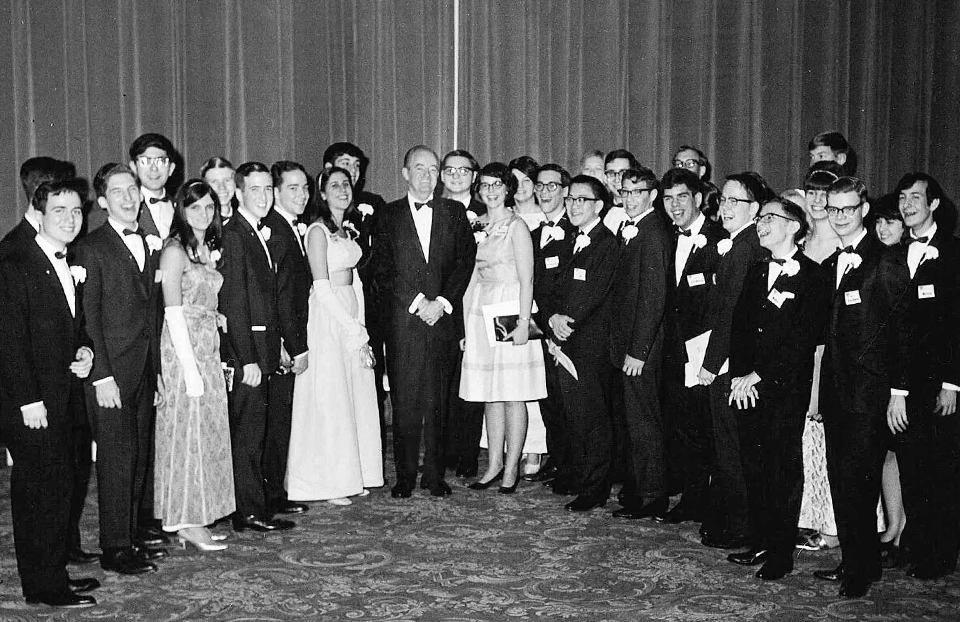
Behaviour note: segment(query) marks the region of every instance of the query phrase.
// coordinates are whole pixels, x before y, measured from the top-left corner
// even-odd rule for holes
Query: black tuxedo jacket
[[[430,301],[441,296],[455,306],[462,298],[471,277],[475,261],[476,245],[462,204],[436,197],[428,204],[434,209],[429,252],[429,262],[425,261],[414,221],[409,208],[407,196],[386,205],[378,222],[375,246],[374,269],[384,308],[387,334],[395,339],[418,340],[429,333],[443,339],[455,339],[458,333],[455,323],[463,321],[461,316],[445,313],[434,327],[429,327],[407,309],[420,292]]]
[[[19,251],[20,247],[27,243],[33,243],[38,231],[23,217],[20,222],[4,236],[0,243],[0,260]]]
[[[833,291],[825,338],[825,351],[822,363],[820,409],[825,413],[853,412],[873,414],[885,412],[892,388],[907,389],[909,363],[908,357],[910,336],[907,332],[909,274],[905,264],[898,266],[895,253],[888,253],[882,243],[868,233],[855,249],[862,259],[861,267],[849,270],[835,289],[839,251],[830,256],[823,264],[826,278]]]
[[[487,209],[486,205],[482,202],[473,197],[472,196],[469,205],[466,209],[475,213],[478,217],[487,214]]]
[[[658,210],[652,210],[637,223],[637,235],[628,241],[620,237],[620,257],[608,300],[610,311],[609,347],[612,365],[621,368],[626,354],[645,362],[652,361],[658,364],[662,355],[664,335],[664,323],[668,292],[672,285],[673,269],[672,234]]]
[[[606,301],[619,260],[620,249],[616,238],[601,221],[596,224],[589,234],[591,243],[576,254],[564,265],[555,280],[544,317],[548,319],[555,314],[567,315],[573,319],[573,334],[564,342],[556,341],[568,355],[584,347],[599,353],[606,351],[608,320]],[[568,242],[572,253],[577,235],[571,235]],[[549,332],[549,326],[545,324],[542,329]]]
[[[562,229],[565,235],[562,240],[551,239],[543,248],[539,247],[542,233],[546,223],[542,223],[531,233],[534,261],[534,299],[539,310],[535,318],[538,326],[545,331],[548,317],[544,315],[544,310],[550,305],[549,298],[555,282],[572,256],[573,251],[574,239],[578,233],[577,228],[571,224],[567,215],[563,213],[557,223]]]
[[[224,278],[224,282],[219,293],[219,310],[227,319],[227,326],[222,353],[228,363],[238,368],[251,363],[258,363],[262,374],[270,374],[278,368],[280,353],[280,338],[276,272],[261,244],[253,226],[238,212],[223,229],[223,247],[220,271]],[[270,238],[275,234],[274,227],[270,227]]]
[[[911,367],[908,376],[910,413],[922,416],[931,413],[943,382],[960,386],[960,240],[940,227],[928,245],[937,249],[939,257],[921,261],[915,275],[910,281],[906,295],[909,302],[907,316]],[[901,278],[910,278],[907,257],[909,245],[905,238],[905,243],[891,250],[896,266],[902,269]]]
[[[347,220],[352,223],[359,233],[357,241],[363,253],[357,268],[365,287],[373,283],[370,260],[372,256],[372,247],[375,241],[378,221],[386,204],[384,200],[380,195],[364,191],[361,191],[354,196],[354,203],[357,207],[362,204],[370,205],[373,209],[372,215],[364,216],[358,209],[347,216]]]
[[[20,407],[40,401],[46,406],[48,426],[64,429],[85,418],[84,400],[78,398],[82,393],[82,382],[68,369],[81,346],[94,347],[85,330],[84,314],[81,302],[83,285],[76,283],[75,317],[71,312],[55,269],[36,242],[19,247],[19,252],[0,261],[0,317],[4,318],[0,325],[0,374],[0,409],[5,439],[12,432],[24,428]]]
[[[272,232],[267,244],[276,267],[277,291],[277,307],[280,329],[286,350],[292,358],[307,350],[307,336],[308,302],[313,280],[308,260],[298,241],[299,233],[293,229],[282,215],[272,208],[264,220]]]
[[[720,240],[729,238],[725,228],[706,218],[700,233],[706,238],[706,244],[701,248],[693,248],[682,270],[680,281],[676,283],[675,274],[671,272],[670,327],[682,347],[684,342],[697,336],[708,330],[707,322],[708,314],[708,299],[720,261],[720,256],[717,250],[717,244]],[[676,254],[676,239],[673,245],[673,266]]]
[[[144,240],[145,258],[144,271],[140,271],[136,260],[114,228],[108,223],[89,234],[78,243],[76,249],[76,263],[86,269],[83,303],[87,331],[94,344],[95,359],[93,369],[88,379],[90,383],[113,376],[122,394],[135,390],[149,360],[159,372],[159,285],[156,281],[160,252],[150,250]]]
[[[756,263],[750,270],[734,315],[730,360],[731,375],[736,377],[755,372],[761,377],[760,394],[763,395],[763,387],[774,385],[777,390],[807,395],[811,389],[815,349],[820,342],[828,311],[831,288],[821,266],[804,255],[799,249],[793,257],[799,264],[798,273],[790,277],[781,272],[770,290],[767,286],[770,264],[767,260]]]

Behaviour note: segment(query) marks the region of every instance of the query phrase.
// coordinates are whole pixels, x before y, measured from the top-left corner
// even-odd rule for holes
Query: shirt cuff
[[[954,384],[946,382],[942,382],[942,389],[947,390],[956,391],[960,391],[960,386],[958,386]]]
[[[294,361],[298,361],[308,356],[308,351],[304,351],[293,358]]]
[[[38,410],[43,408],[43,400],[24,405],[20,407],[21,413],[25,416],[33,413]]]
[[[110,376],[93,382],[92,385],[96,387],[109,381],[114,381],[114,376]]]
[[[905,390],[891,388],[890,391],[891,396],[900,396],[905,397],[909,395],[909,391]]]
[[[408,309],[408,313],[412,314],[416,313],[418,307],[420,303],[426,296],[421,292],[416,296],[411,304]]]
[[[453,314],[453,308],[450,302],[443,297],[439,296],[435,299],[443,305],[444,309],[447,314]]]

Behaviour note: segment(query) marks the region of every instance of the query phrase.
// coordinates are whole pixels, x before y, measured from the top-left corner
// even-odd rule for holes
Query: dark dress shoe
[[[134,540],[141,542],[145,545],[150,547],[159,546],[165,546],[170,544],[170,540],[163,530],[150,523],[145,525],[141,525],[137,528]]]
[[[412,488],[409,484],[403,483],[396,483],[391,489],[391,498],[410,498],[412,494]]]
[[[450,496],[453,492],[451,488],[444,480],[440,480],[439,482],[430,487],[430,495],[435,497],[439,497]]]
[[[124,549],[118,549],[109,551],[105,550],[100,559],[100,563],[103,570],[115,572],[122,574],[133,575],[157,571],[157,566],[145,560],[131,547]]]
[[[651,518],[664,515],[669,505],[669,498],[663,497],[649,502],[638,507],[627,506],[617,510],[612,513],[613,517],[634,520],[634,519]]]
[[[485,490],[491,487],[493,484],[502,479],[504,473],[504,469],[501,469],[494,477],[489,480],[485,482],[479,481],[474,482],[467,487],[473,490]]]
[[[89,564],[99,560],[100,555],[95,553],[89,553],[82,550],[83,549],[78,547],[70,550],[68,556],[68,564]]]
[[[247,529],[264,533],[291,529],[296,525],[292,521],[281,519],[262,519],[254,515],[250,515],[245,517],[233,518],[233,527],[235,531],[241,532]]]
[[[607,499],[588,495],[581,495],[563,507],[567,510],[573,512],[585,512],[604,506]]]
[[[760,579],[764,580],[773,581],[781,579],[793,570],[793,562],[792,557],[783,558],[775,558],[771,557],[757,572],[755,576]]]
[[[866,595],[870,587],[871,581],[858,577],[843,577],[840,583],[839,596],[847,598],[860,598]]]
[[[547,483],[547,486],[551,488],[552,493],[556,495],[567,496],[578,494],[578,491],[568,482],[558,478]]]
[[[836,568],[830,569],[815,570],[813,574],[816,578],[823,580],[834,582],[839,582],[843,577],[843,565],[839,564]]]
[[[750,545],[746,536],[727,534],[714,535],[708,532],[701,540],[702,545],[712,548],[723,549],[731,549],[740,548]]]
[[[309,508],[306,504],[296,502],[288,500],[284,500],[271,506],[271,514],[298,514],[306,512]]]
[[[754,566],[765,562],[768,557],[768,550],[759,548],[751,548],[750,550],[738,553],[733,553],[727,556],[727,561],[744,566]]]
[[[951,574],[954,570],[941,563],[937,563],[925,562],[926,563],[916,564],[907,570],[906,574],[911,577],[920,580],[934,580]]]
[[[882,547],[881,558],[881,568],[886,569],[896,569],[904,567],[907,563],[906,554],[903,548],[899,546],[890,544],[892,545]]]
[[[86,577],[87,578],[68,579],[68,586],[73,592],[77,593],[88,592],[101,587],[100,583],[96,578]]]
[[[537,473],[527,474],[523,475],[522,479],[529,482],[546,481],[556,478],[557,474],[557,468],[552,466],[548,465],[540,469]]]
[[[150,561],[165,558],[169,556],[168,551],[164,548],[152,546],[148,546],[140,542],[135,542],[133,547],[136,552],[142,559]]]
[[[83,608],[96,606],[97,602],[93,597],[86,595],[78,594],[67,590],[63,592],[45,593],[26,597],[27,604],[42,604],[59,608]]]

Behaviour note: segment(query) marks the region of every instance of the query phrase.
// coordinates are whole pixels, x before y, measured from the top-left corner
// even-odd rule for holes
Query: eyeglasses
[[[795,219],[791,218],[771,212],[755,217],[755,223],[761,223],[765,225],[770,225],[777,218],[793,222],[799,222]]]
[[[863,204],[863,201],[855,205],[843,207],[827,206],[825,210],[829,216],[835,216],[842,213],[847,216],[854,216]]]
[[[594,197],[568,197],[570,196],[564,198],[564,205],[567,206],[575,205],[578,208],[582,208],[587,201],[594,201],[599,200]]]
[[[625,171],[623,170],[605,170],[604,175],[609,179],[621,179]]]
[[[563,187],[561,183],[555,182],[549,182],[545,183],[541,182],[537,182],[534,187],[536,192],[543,192],[545,189],[552,193]]]
[[[491,183],[481,182],[478,187],[481,192],[492,190],[498,190],[504,187],[504,183],[500,181],[496,181]]]
[[[673,166],[677,168],[684,168],[690,170],[695,170],[701,165],[699,159],[686,159],[685,160],[677,159],[673,160]]]
[[[643,193],[652,191],[652,188],[638,188],[640,189],[621,190],[620,194],[625,197],[640,197]]]
[[[734,197],[727,197],[721,196],[719,202],[719,206],[728,205],[732,209],[736,209],[739,203],[744,203],[748,204],[754,202],[750,199],[742,199]]]
[[[170,158],[167,156],[157,156],[153,157],[142,155],[137,158],[137,163],[142,167],[147,168],[155,164],[158,166],[167,166],[170,162]]]
[[[442,168],[442,171],[444,174],[452,176],[465,176],[470,174],[474,172],[472,168],[464,167],[455,167],[450,166]]]

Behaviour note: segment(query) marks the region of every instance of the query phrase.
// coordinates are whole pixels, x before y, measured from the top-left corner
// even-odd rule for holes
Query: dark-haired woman
[[[349,497],[367,495],[366,489],[384,485],[379,416],[373,366],[374,356],[364,324],[364,301],[362,287],[356,268],[363,252],[356,240],[360,232],[344,217],[353,208],[353,189],[350,173],[338,167],[330,167],[321,173],[317,182],[319,219],[310,225],[304,237],[314,283],[309,297],[308,334],[308,369],[297,377],[294,392],[286,484],[288,498],[293,501],[325,500],[334,505],[351,505]]]
[[[162,286],[165,305],[165,319],[161,337],[162,402],[157,409],[155,483],[156,511],[166,531],[177,531],[182,544],[190,543],[201,551],[222,550],[226,545],[215,542],[206,526],[235,511],[234,483],[225,381],[220,362],[217,306],[222,277],[215,268],[219,258],[221,221],[217,194],[206,182],[194,178],[183,185],[177,195],[171,235],[161,255]]]

